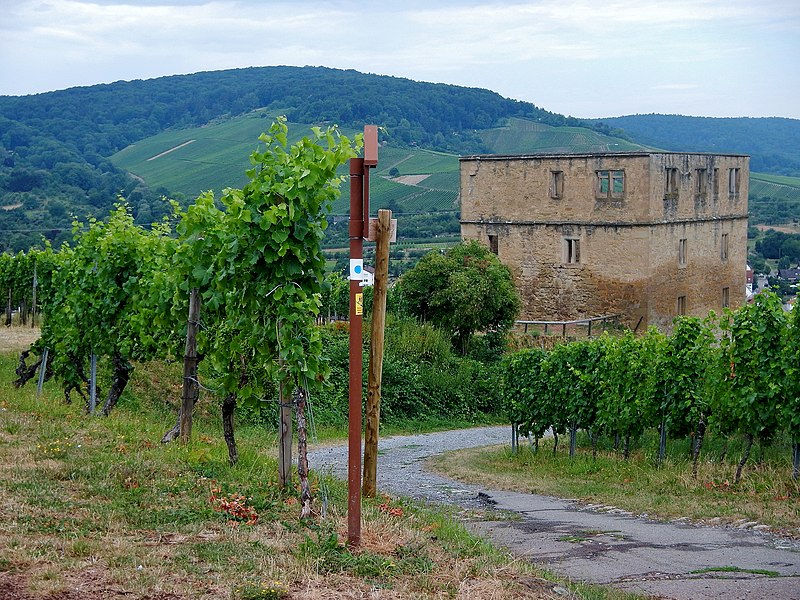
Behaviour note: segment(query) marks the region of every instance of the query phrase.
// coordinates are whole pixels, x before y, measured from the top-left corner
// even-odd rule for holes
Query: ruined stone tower
[[[640,330],[650,324],[667,328],[677,314],[705,316],[709,310],[740,306],[745,297],[747,206],[749,163],[748,156],[653,152],[466,156],[460,159],[461,233],[464,238],[484,241],[515,274],[523,300],[523,320],[560,320],[619,314],[626,325]]]

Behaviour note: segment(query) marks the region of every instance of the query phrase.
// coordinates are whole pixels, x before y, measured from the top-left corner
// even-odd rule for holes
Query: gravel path
[[[510,441],[510,426],[496,426],[379,439],[378,474],[377,486],[381,491],[425,501],[450,504],[467,507],[486,507],[477,497],[482,488],[458,482],[426,471],[423,467],[424,460],[431,456],[453,450],[502,444]],[[312,451],[308,454],[310,467],[317,470],[330,470],[333,475],[343,479],[347,478],[347,446],[336,446]]]
[[[469,509],[492,507],[510,513],[513,518],[498,520],[499,511],[487,511],[487,520],[466,523],[471,529],[500,546],[566,577],[587,582],[611,585],[625,590],[676,600],[709,600],[719,598],[730,600],[800,600],[800,546],[797,542],[752,529],[753,523],[732,527],[695,526],[683,520],[666,523],[641,518],[612,506],[582,505],[574,501],[535,495],[486,489],[462,483],[425,471],[423,465],[425,459],[439,453],[457,449],[510,443],[510,427],[501,426],[380,439],[378,465],[378,490],[429,502],[450,504]],[[346,478],[347,447],[338,446],[311,451],[309,455],[311,469],[330,471],[339,478]]]

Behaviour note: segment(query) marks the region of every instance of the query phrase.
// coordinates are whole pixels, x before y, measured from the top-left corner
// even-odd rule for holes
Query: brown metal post
[[[349,421],[348,434],[348,545],[355,546],[360,545],[361,529],[361,432],[362,410],[362,321],[363,299],[361,287],[361,274],[363,270],[363,230],[364,226],[363,197],[365,167],[363,158],[351,158],[350,163],[350,215],[349,226],[350,248],[350,299],[349,322],[349,406],[348,417]]]
[[[368,387],[364,449],[363,496],[375,498],[377,491],[377,462],[379,427],[385,320],[388,279],[389,243],[392,214],[390,210],[378,210],[376,250],[376,258],[373,303],[371,322],[371,337],[368,372]]]

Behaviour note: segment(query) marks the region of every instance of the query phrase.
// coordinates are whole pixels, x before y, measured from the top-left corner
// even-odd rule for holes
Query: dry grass
[[[301,523],[296,492],[279,490],[276,466],[270,432],[255,428],[239,428],[240,465],[230,468],[214,411],[201,407],[190,447],[158,444],[161,434],[174,421],[170,369],[150,367],[151,377],[136,376],[136,395],[125,396],[110,418],[91,418],[77,405],[65,405],[51,382],[38,400],[32,387],[16,391],[9,383],[15,357],[0,355],[0,598],[63,600],[136,599],[148,600],[293,598],[466,599],[624,598],[624,594],[597,589],[560,595],[553,591],[557,584],[545,579],[529,563],[519,562],[467,533],[455,518],[390,498],[364,501],[361,547],[346,549],[345,487],[341,482],[313,480],[316,490],[323,484],[330,500],[328,516]],[[219,495],[242,494],[261,517],[252,527],[211,507],[212,488]],[[277,596],[256,595],[270,585],[282,592]]]
[[[800,483],[791,479],[791,470],[788,461],[754,460],[746,467],[740,485],[732,485],[738,455],[734,454],[727,462],[707,460],[700,463],[696,480],[691,475],[691,464],[686,459],[673,457],[660,468],[654,468],[652,458],[640,451],[634,453],[627,462],[611,452],[600,453],[594,460],[588,450],[580,451],[573,460],[561,451],[555,458],[547,447],[534,454],[524,445],[515,457],[509,449],[500,447],[462,450],[434,458],[430,464],[436,470],[455,479],[481,485],[491,489],[501,489],[579,499],[584,502],[611,505],[639,514],[647,513],[650,517],[668,519],[687,517],[692,520],[719,523],[732,523],[740,520],[755,521],[769,526],[777,533],[796,537],[800,536]]]
[[[767,225],[759,224],[754,226],[761,231],[767,231],[771,229],[777,231],[785,233],[793,234],[800,233],[800,226],[790,223],[779,225]]]
[[[40,331],[38,327],[34,328],[19,326],[14,326],[10,327],[0,326],[0,353],[19,352],[26,349],[40,337]]]

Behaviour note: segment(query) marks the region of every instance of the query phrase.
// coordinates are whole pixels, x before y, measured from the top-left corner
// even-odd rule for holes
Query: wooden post
[[[194,403],[199,395],[199,388],[197,376],[197,334],[199,327],[200,306],[201,302],[199,289],[195,287],[190,291],[189,310],[185,349],[182,401],[179,419],[180,426],[179,435],[182,444],[186,444],[190,441],[191,435]]]
[[[375,498],[377,491],[376,484],[382,371],[386,306],[388,282],[389,244],[391,224],[391,210],[378,210],[378,221],[376,235],[376,261],[371,328],[371,337],[368,372],[368,392],[366,410],[366,420],[363,473],[363,496]]]
[[[294,390],[295,402],[297,409],[298,437],[298,477],[300,481],[301,493],[301,510],[300,519],[309,519],[312,515],[312,496],[308,476],[309,470],[307,454],[307,430],[305,413],[306,399],[306,391],[298,385]]]
[[[46,372],[47,365],[48,359],[49,349],[45,347],[42,354],[40,369],[37,386],[37,398],[41,395]]]
[[[278,448],[279,456],[278,461],[280,486],[285,488],[291,486],[292,472],[292,405],[291,400],[286,393],[286,388],[285,383],[281,382],[279,389],[279,396],[280,408],[279,413],[280,421],[279,425],[280,429],[280,439]]]
[[[97,367],[97,356],[92,352],[90,362],[90,388],[89,409],[89,413],[93,415],[96,409],[97,397],[97,387],[96,383]]]
[[[517,454],[517,433],[518,425],[514,422],[512,425],[511,435],[512,439],[512,454]]]
[[[34,269],[32,288],[32,295],[31,318],[31,329],[35,328],[36,309],[37,299],[37,289],[38,285],[37,276],[37,269],[35,264]]]
[[[7,305],[6,314],[6,327],[10,327],[12,323],[12,290],[9,286],[8,293]]]

